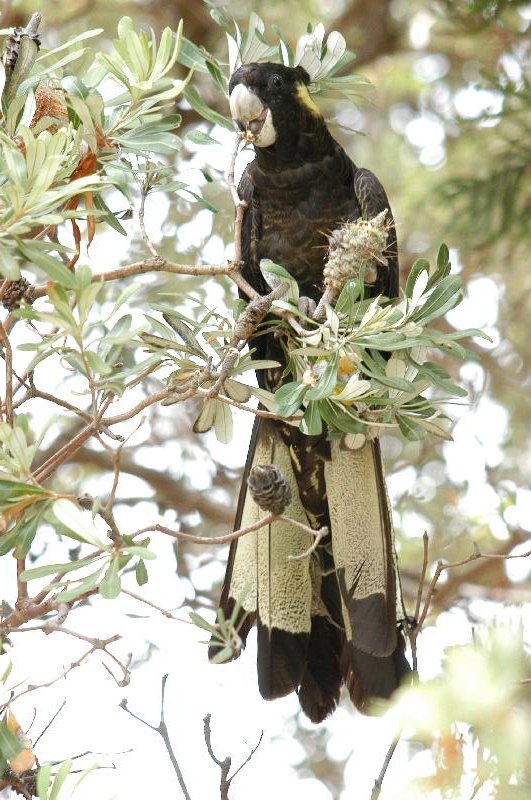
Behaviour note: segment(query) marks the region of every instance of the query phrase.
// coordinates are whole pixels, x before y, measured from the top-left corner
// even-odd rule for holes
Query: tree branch
[[[167,752],[178,780],[181,789],[186,800],[191,800],[184,778],[173,749],[165,721],[164,711],[166,683],[168,678],[168,673],[162,676],[160,717],[158,726],[153,726],[145,720],[129,710],[126,697],[121,701],[120,706],[125,712],[144,725],[160,735],[163,740]]]

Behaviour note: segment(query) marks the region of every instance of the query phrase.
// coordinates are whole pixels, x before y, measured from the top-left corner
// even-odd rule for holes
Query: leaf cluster
[[[427,260],[419,259],[413,265],[402,297],[391,301],[384,297],[366,298],[362,272],[357,280],[351,280],[344,287],[334,307],[326,306],[326,323],[322,324],[301,315],[293,301],[297,299],[299,289],[286,270],[269,262],[261,262],[265,280],[280,279],[291,282],[292,298],[290,302],[278,301],[276,306],[299,317],[308,330],[298,334],[282,319],[274,324],[282,335],[288,365],[283,385],[275,391],[278,412],[285,416],[302,413],[301,429],[309,435],[321,433],[324,425],[335,433],[368,435],[387,429],[396,429],[407,439],[422,439],[429,433],[441,438],[449,438],[442,403],[466,396],[466,392],[452,382],[447,372],[433,359],[436,353],[462,358],[471,355],[458,340],[483,335],[477,329],[443,333],[432,324],[462,300],[461,279],[451,275],[447,246],[440,248],[436,269],[432,270]]]
[[[489,797],[522,799],[528,796],[531,786],[530,756],[531,752],[531,710],[526,683],[529,672],[529,659],[526,653],[521,629],[499,626],[484,630],[472,644],[447,649],[442,675],[401,691],[396,708],[401,723],[408,735],[432,750],[433,774],[428,777],[414,779],[409,788],[411,798],[426,797],[428,792],[439,790],[442,797],[457,800],[465,796],[482,796],[480,789]]]
[[[354,53],[347,49],[345,39],[339,31],[331,31],[325,38],[325,28],[321,22],[314,29],[310,24],[306,33],[298,39],[294,52],[278,27],[272,26],[274,41],[270,41],[270,34],[263,19],[254,11],[250,14],[246,28],[242,30],[228,10],[215,3],[208,3],[211,7],[211,16],[226,34],[228,53],[228,64],[217,63],[205,50],[186,42],[186,64],[195,65],[210,73],[219,88],[226,93],[230,76],[240,64],[264,61],[278,62],[288,66],[302,66],[308,73],[311,80],[309,91],[323,98],[342,98],[356,103],[368,82],[358,74],[341,75],[350,67],[355,58]]]
[[[85,41],[99,34],[100,30],[89,31],[38,57],[28,78],[18,86],[15,95],[3,92],[0,125],[0,274],[11,280],[18,278],[21,266],[34,265],[54,280],[71,248],[40,240],[42,234],[35,236],[36,225],[44,232],[74,218],[89,218],[91,226],[101,218],[121,233],[126,233],[105,202],[105,195],[117,189],[130,201],[132,178],[140,179],[147,170],[150,174],[150,189],[168,184],[168,172],[156,157],[175,155],[183,146],[182,139],[174,133],[182,118],[174,112],[176,100],[183,94],[192,72],[183,79],[173,78],[182,41],[182,23],[175,33],[166,27],[158,42],[155,36],[136,31],[130,18],[124,17],[119,24],[118,37],[111,52],[94,54]],[[4,68],[0,65],[0,86],[5,84]]]

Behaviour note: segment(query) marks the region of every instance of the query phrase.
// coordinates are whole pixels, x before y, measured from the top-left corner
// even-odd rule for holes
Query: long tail
[[[288,557],[306,552],[311,542],[307,534],[291,524],[280,521],[232,542],[220,606],[229,617],[238,601],[242,604],[240,635],[243,642],[255,621],[258,628],[258,678],[260,694],[270,700],[297,691],[302,709],[313,722],[320,722],[336,708],[342,682],[346,683],[353,701],[361,709],[371,696],[389,696],[409,667],[403,653],[403,636],[396,630],[403,611],[397,612],[397,595],[401,604],[392,531],[378,443],[369,442],[359,450],[343,450],[338,442],[328,443],[324,437],[306,437],[290,426],[268,423],[257,418],[253,432],[236,519],[237,529],[257,521],[263,514],[246,491],[246,478],[253,465],[275,463],[290,483],[293,497],[284,515],[317,528],[326,525],[330,533],[310,557],[294,560]],[[218,653],[218,645],[211,643],[210,657]]]

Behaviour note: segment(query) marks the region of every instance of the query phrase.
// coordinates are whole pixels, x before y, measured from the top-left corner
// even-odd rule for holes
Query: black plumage
[[[232,544],[220,606],[230,616],[246,576],[252,583],[250,595],[242,605],[247,614],[240,631],[243,642],[254,621],[258,626],[258,676],[260,693],[269,700],[297,690],[303,711],[316,723],[326,717],[337,705],[341,684],[345,683],[355,704],[362,709],[371,696],[388,697],[409,668],[404,655],[404,638],[398,627],[403,618],[391,522],[378,440],[369,440],[361,451],[348,451],[329,441],[326,434],[308,437],[289,424],[256,420],[237,512],[236,527],[257,518],[244,482],[254,464],[274,462],[291,481],[293,499],[285,514],[318,528],[326,525],[330,532],[310,559],[288,562],[287,555],[306,550],[309,541],[292,527],[278,523]],[[398,295],[398,268],[395,230],[387,197],[381,184],[369,170],[358,168],[331,135],[307,88],[309,77],[303,69],[269,63],[243,65],[232,76],[229,88],[233,117],[255,140],[255,160],[246,167],[237,191],[247,204],[242,227],[243,276],[262,295],[270,290],[259,269],[261,258],[268,258],[285,267],[298,282],[301,294],[318,302],[323,290],[323,274],[329,235],[345,220],[369,219],[388,208],[388,247],[370,294]],[[270,334],[256,336],[252,343],[258,358],[285,359],[280,342]],[[258,372],[259,384],[274,390],[282,380],[282,369]]]

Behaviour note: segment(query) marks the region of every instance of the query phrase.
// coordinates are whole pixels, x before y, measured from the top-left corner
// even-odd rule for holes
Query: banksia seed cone
[[[21,300],[25,300],[29,303],[33,302],[33,287],[30,282],[23,278],[11,282],[5,292],[2,298],[2,304],[8,311],[12,311],[19,307]]]
[[[251,471],[247,480],[249,490],[253,499],[261,509],[271,512],[277,515],[282,514],[289,503],[291,499],[291,490],[289,485],[282,473],[276,466],[270,464],[268,465],[257,465]]]
[[[330,236],[328,260],[323,272],[325,287],[330,288],[337,296],[348,280],[357,279],[362,268],[366,264],[365,283],[374,284],[377,276],[377,264],[385,264],[386,260],[383,254],[386,250],[389,225],[387,218],[388,211],[386,209],[371,220],[360,219],[345,223]]]
[[[24,28],[19,27],[14,29],[8,38],[5,45],[5,51],[3,57],[3,61],[6,73],[6,78],[9,79],[15,66],[18,56],[21,37],[24,32]]]

